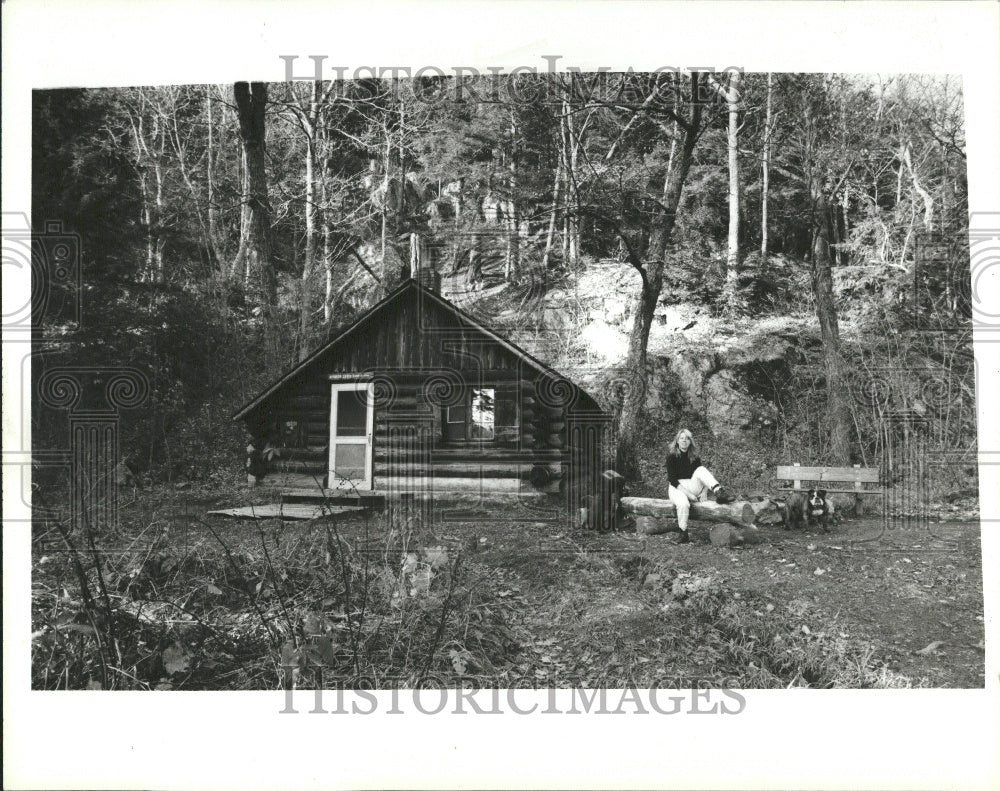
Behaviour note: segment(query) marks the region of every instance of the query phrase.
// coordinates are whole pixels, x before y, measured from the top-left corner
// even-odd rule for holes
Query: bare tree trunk
[[[158,120],[154,130],[159,126],[159,147],[153,159],[155,180],[156,184],[154,225],[155,229],[155,247],[156,279],[159,283],[165,280],[163,252],[164,244],[161,231],[164,212],[164,203],[163,190],[164,182],[162,162],[166,144],[165,137],[165,122]]]
[[[160,209],[162,205],[162,176],[157,158],[151,151],[146,138],[146,112],[149,100],[143,89],[138,89],[135,95],[139,105],[129,112],[129,118],[135,150],[134,164],[138,177],[141,199],[141,223],[145,230],[146,250],[146,263],[142,278],[146,282],[155,282],[162,270],[162,248],[159,236],[160,220]],[[159,130],[158,117],[154,112],[152,120],[152,136],[154,143]],[[150,164],[152,166],[157,189],[151,189],[149,181]]]
[[[627,380],[621,412],[618,421],[618,441],[617,458],[618,472],[633,480],[639,476],[638,454],[640,443],[645,432],[641,418],[646,397],[647,379],[646,367],[648,340],[656,305],[662,288],[666,249],[675,225],[676,215],[685,182],[692,162],[696,141],[701,130],[701,105],[699,99],[699,75],[695,71],[691,76],[691,98],[688,118],[681,128],[680,156],[666,176],[663,193],[652,221],[649,245],[644,266],[640,270],[642,285],[630,337],[627,364]]]
[[[902,159],[902,151],[900,154],[897,175],[896,192],[894,206],[894,210],[898,213],[902,200],[903,172],[905,165]]]
[[[142,281],[152,281],[156,270],[155,261],[155,243],[153,229],[153,214],[152,203],[149,195],[148,180],[146,176],[142,175],[139,180],[142,199],[141,221],[146,230],[146,265],[143,271]]]
[[[327,204],[327,191],[326,180],[322,179],[321,187],[324,209],[322,216],[323,250],[325,277],[324,308],[324,323],[329,324],[332,318],[331,305],[333,293],[333,265],[331,245],[331,229]]]
[[[553,189],[553,198],[552,202],[545,248],[542,261],[542,269],[546,270],[549,264],[549,260],[553,244],[558,214],[560,195],[560,190],[563,176],[562,171],[562,161],[561,156],[558,156],[556,165]]]
[[[237,255],[237,260],[242,267],[243,289],[245,295],[250,293],[251,287],[251,257],[249,253],[252,220],[249,199],[245,197],[241,201],[240,228],[241,232],[241,240]],[[242,196],[248,196],[250,192],[249,172],[245,150],[241,157],[241,192]]]
[[[246,187],[244,202],[248,209],[248,230],[245,247],[249,291],[263,307],[275,306],[277,302],[277,283],[272,260],[271,233],[271,209],[268,197],[265,144],[265,113],[267,101],[267,84],[258,82],[252,83],[236,82],[234,88],[246,166]]]
[[[830,425],[830,453],[833,460],[841,464],[849,464],[851,459],[850,442],[851,420],[840,340],[838,320],[834,301],[829,227],[831,216],[829,201],[818,184],[812,183],[811,188],[813,203],[813,222],[812,281],[823,347],[829,421]]]
[[[575,144],[575,129],[570,101],[564,97],[562,101],[561,130],[562,159],[565,182],[564,197],[565,204],[563,250],[564,260],[571,267],[575,268],[579,260],[579,200],[576,176],[577,152]]]
[[[850,187],[845,183],[841,197],[841,241],[843,245],[846,245],[850,238],[849,221],[850,197]],[[839,259],[842,266],[847,266],[850,262],[850,254],[846,247],[842,246],[839,249],[840,257]]]
[[[391,271],[393,267],[391,262],[390,237],[394,237],[394,230],[392,226],[392,211],[390,206],[392,185],[391,172],[392,142],[388,116],[386,116],[383,123],[384,141],[382,192],[382,196],[380,220],[380,239],[382,274],[383,282],[388,290],[394,279],[395,273]]]
[[[310,285],[315,266],[315,229],[316,203],[315,176],[316,142],[315,138],[318,118],[321,83],[317,81],[313,83],[308,115],[302,121],[306,133],[304,191],[304,259],[301,279],[299,337],[299,360],[308,356],[308,338],[310,307]]]
[[[207,212],[202,212],[203,196],[192,180],[187,164],[186,145],[178,124],[176,108],[170,107],[171,140],[182,179],[187,187],[195,208],[195,214],[203,239],[205,253],[209,261],[209,269],[213,271],[220,259],[213,234],[214,217],[212,204],[211,157],[212,132],[210,119],[208,126],[209,143],[206,152],[208,175],[208,199]]]
[[[505,280],[509,282],[517,278],[520,268],[520,216],[518,208],[518,172],[517,161],[519,132],[514,111],[510,109],[510,124],[511,142],[508,166],[509,190],[507,220],[508,227],[505,274]]]
[[[568,128],[567,130],[569,108],[568,101],[564,98],[562,102],[562,111],[560,117],[560,153],[564,183],[562,192],[564,204],[561,246],[564,266],[571,264],[571,249],[570,242],[572,230],[572,177],[570,173]]]
[[[772,111],[773,73],[767,73],[767,86],[765,120],[762,159],[761,235],[761,256],[765,261],[768,253],[768,212],[769,190],[770,149],[771,141]]]
[[[729,219],[726,270],[726,282],[725,289],[728,294],[735,295],[737,289],[740,261],[740,214],[741,210],[739,156],[738,144],[740,97],[739,87],[740,71],[731,72],[727,93],[728,117],[728,139],[729,203]]]
[[[314,150],[311,138],[306,144],[305,167],[304,259],[301,277],[299,343],[299,360],[304,359],[308,354],[306,339],[308,335],[310,307],[310,282],[314,268],[315,250],[315,191],[314,168]]]
[[[837,265],[844,266],[844,259],[842,242],[843,242],[840,225],[840,213],[838,209],[831,207],[831,221],[830,225],[832,234],[832,245],[833,251],[830,258],[836,260]]]
[[[217,212],[214,194],[214,160],[213,156],[214,142],[214,118],[211,91],[211,86],[206,92],[207,139],[206,160],[207,201],[208,234],[211,247],[217,263],[221,260],[218,249],[218,231]]]
[[[569,252],[571,265],[575,269],[579,263],[580,245],[580,212],[579,191],[577,177],[578,144],[571,103],[566,102],[566,119],[567,141],[569,148],[568,166],[567,173],[571,199]]]
[[[239,241],[238,248],[230,272],[230,279],[234,281],[237,276],[242,276],[244,293],[249,289],[249,270],[247,266],[247,251],[250,232],[250,217],[249,202],[243,197],[240,206]],[[246,152],[241,150],[239,174],[241,187],[241,197],[249,194],[249,183],[246,162]],[[241,275],[241,270],[245,270],[245,274]]]
[[[910,174],[912,185],[920,197],[924,205],[924,215],[923,224],[925,232],[931,232],[933,225],[934,203],[931,194],[923,186],[918,179],[916,171],[913,165],[910,145],[907,141],[902,147],[902,154],[901,158]]]

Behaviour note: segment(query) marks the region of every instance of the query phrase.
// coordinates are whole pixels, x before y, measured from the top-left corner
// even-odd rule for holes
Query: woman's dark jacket
[[[698,455],[690,455],[688,450],[688,452],[676,454],[672,452],[667,455],[667,474],[669,483],[676,487],[681,479],[691,479],[694,472],[697,468],[703,464]]]

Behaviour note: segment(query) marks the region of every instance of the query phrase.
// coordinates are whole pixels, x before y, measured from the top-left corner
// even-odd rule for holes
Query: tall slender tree
[[[741,103],[740,84],[741,72],[734,69],[730,74],[725,92],[728,114],[727,147],[729,176],[727,262],[725,291],[732,299],[736,295],[741,261],[740,248],[742,203],[739,152],[739,138]]]
[[[771,137],[773,129],[772,101],[773,97],[773,74],[768,72],[767,79],[761,163],[761,244],[760,248],[762,258],[765,262],[768,254],[768,223]]]
[[[700,73],[693,71],[687,79],[686,94],[679,83],[666,88],[673,91],[673,98],[668,104],[661,101],[644,102],[642,112],[650,114],[659,126],[677,134],[670,142],[674,153],[663,176],[659,193],[643,195],[642,202],[648,206],[648,244],[642,254],[632,245],[627,246],[629,261],[640,275],[640,290],[629,340],[627,363],[627,381],[618,422],[617,464],[621,473],[630,478],[639,477],[639,449],[646,427],[641,420],[647,392],[647,355],[649,335],[656,305],[663,287],[667,250],[676,223],[677,213],[685,183],[690,170],[697,141],[702,131],[704,100]],[[671,120],[673,126],[664,125],[664,118]],[[627,133],[631,119],[621,132]]]
[[[268,196],[268,184],[266,168],[266,110],[268,98],[268,88],[265,82],[236,82],[234,87],[245,171],[242,202],[246,210],[246,222],[241,224],[241,239],[234,266],[237,271],[243,270],[245,288],[249,296],[266,308],[277,304],[277,280],[272,258],[271,206]]]

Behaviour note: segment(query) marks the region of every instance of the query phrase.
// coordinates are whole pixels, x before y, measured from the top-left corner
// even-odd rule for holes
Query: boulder
[[[760,425],[771,424],[777,420],[777,409],[774,404],[760,398],[756,398],[745,392],[736,373],[726,369],[712,375],[705,383],[706,419],[713,433],[720,436],[738,436],[743,432]]]
[[[734,374],[730,371],[720,371],[709,378],[705,386],[705,395],[706,401],[705,416],[714,434],[732,434],[752,425],[753,413],[747,398],[739,392]]]
[[[718,370],[718,361],[714,352],[691,349],[677,350],[669,358],[670,373],[675,385],[684,396],[693,411],[703,412],[707,407],[705,385],[706,379]]]

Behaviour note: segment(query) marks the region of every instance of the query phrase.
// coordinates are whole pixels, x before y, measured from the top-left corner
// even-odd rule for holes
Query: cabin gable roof
[[[456,322],[461,332],[470,330],[496,344],[521,364],[537,373],[565,379],[560,373],[434,292],[412,279],[408,279],[362,315],[334,338],[323,345],[303,360],[290,368],[262,392],[244,405],[233,416],[234,420],[245,419],[273,399],[302,376],[307,375],[314,366],[335,364],[353,340],[363,338],[373,326],[378,326],[379,321],[407,299],[419,299],[445,313],[447,317]],[[571,383],[590,409],[601,410],[596,400],[575,383]]]

